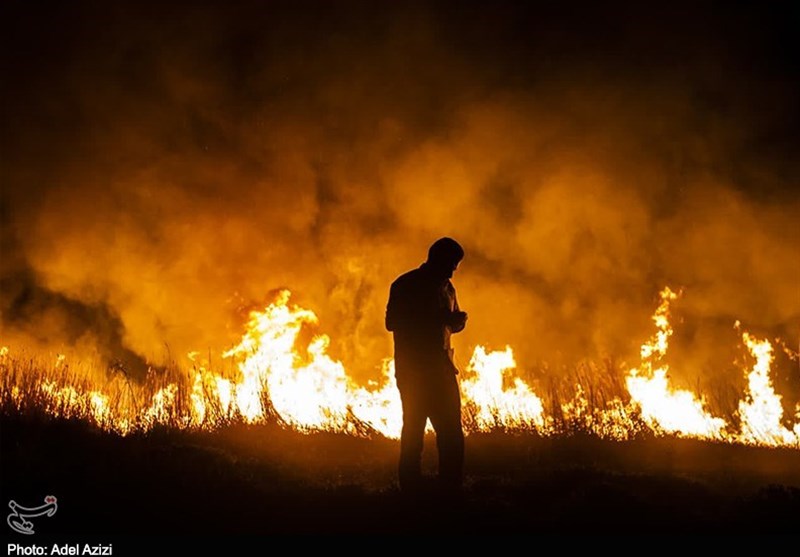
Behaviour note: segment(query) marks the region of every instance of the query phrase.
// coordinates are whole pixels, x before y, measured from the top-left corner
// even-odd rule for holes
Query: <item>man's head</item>
[[[428,253],[427,264],[438,274],[447,279],[451,278],[458,265],[464,256],[464,251],[460,244],[451,238],[447,237],[443,237],[434,242],[430,247]]]

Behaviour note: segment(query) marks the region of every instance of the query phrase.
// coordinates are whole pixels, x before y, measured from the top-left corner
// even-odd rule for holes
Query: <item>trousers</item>
[[[429,418],[435,432],[438,457],[438,478],[442,487],[446,489],[460,489],[463,481],[464,451],[464,437],[461,419],[461,399],[456,375],[452,373],[436,372],[429,374],[416,373],[398,374],[396,378],[402,404],[403,420],[401,438],[398,477],[401,490],[407,491],[419,488],[422,479],[421,466],[425,429]]]

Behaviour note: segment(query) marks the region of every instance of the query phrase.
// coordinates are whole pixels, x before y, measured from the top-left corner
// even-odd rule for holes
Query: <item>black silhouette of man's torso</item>
[[[452,313],[459,311],[455,290],[449,279],[440,279],[430,269],[426,263],[422,266],[400,276],[392,284],[386,316],[386,328],[394,333],[395,349],[395,361],[398,374],[434,373],[430,368],[438,359],[441,363],[443,371],[455,372],[451,356],[450,334],[463,329],[463,324],[459,329],[448,325]]]
[[[461,403],[450,339],[450,335],[464,329],[464,320],[455,318],[460,313],[453,284],[427,262],[421,266],[398,277],[392,284],[386,311],[386,327],[394,335],[395,374],[403,408],[403,423],[399,469],[400,486],[405,491],[413,491],[419,487],[421,480],[421,459],[426,422],[429,418],[435,431],[439,458],[439,478],[443,487],[459,489],[462,483],[464,443],[461,421]]]

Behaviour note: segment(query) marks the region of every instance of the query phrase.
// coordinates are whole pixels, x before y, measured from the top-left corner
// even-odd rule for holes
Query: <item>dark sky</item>
[[[291,287],[298,302],[315,310],[333,341],[331,351],[359,376],[370,375],[392,348],[382,323],[389,281],[421,260],[431,240],[450,234],[463,242],[468,255],[455,281],[471,324],[459,340],[464,359],[476,343],[515,347],[520,365],[612,355],[629,358],[650,332],[649,316],[664,285],[686,289],[680,307],[694,372],[730,366],[719,346],[736,347],[735,319],[759,332],[794,339],[800,330],[799,76],[796,56],[798,15],[792,3],[358,2],[2,2],[1,265],[2,342],[58,349],[65,346],[135,365],[178,357],[190,349],[221,351],[241,333],[236,306],[265,301],[276,287]]]

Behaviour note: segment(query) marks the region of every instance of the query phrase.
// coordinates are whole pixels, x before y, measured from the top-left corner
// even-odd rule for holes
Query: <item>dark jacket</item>
[[[400,376],[406,373],[433,373],[438,369],[451,373],[459,372],[454,364],[450,338],[451,334],[463,330],[464,323],[453,323],[453,313],[459,311],[455,288],[450,280],[439,278],[433,274],[426,263],[402,275],[392,283],[386,311],[385,324],[388,331],[393,331],[396,373]]]

